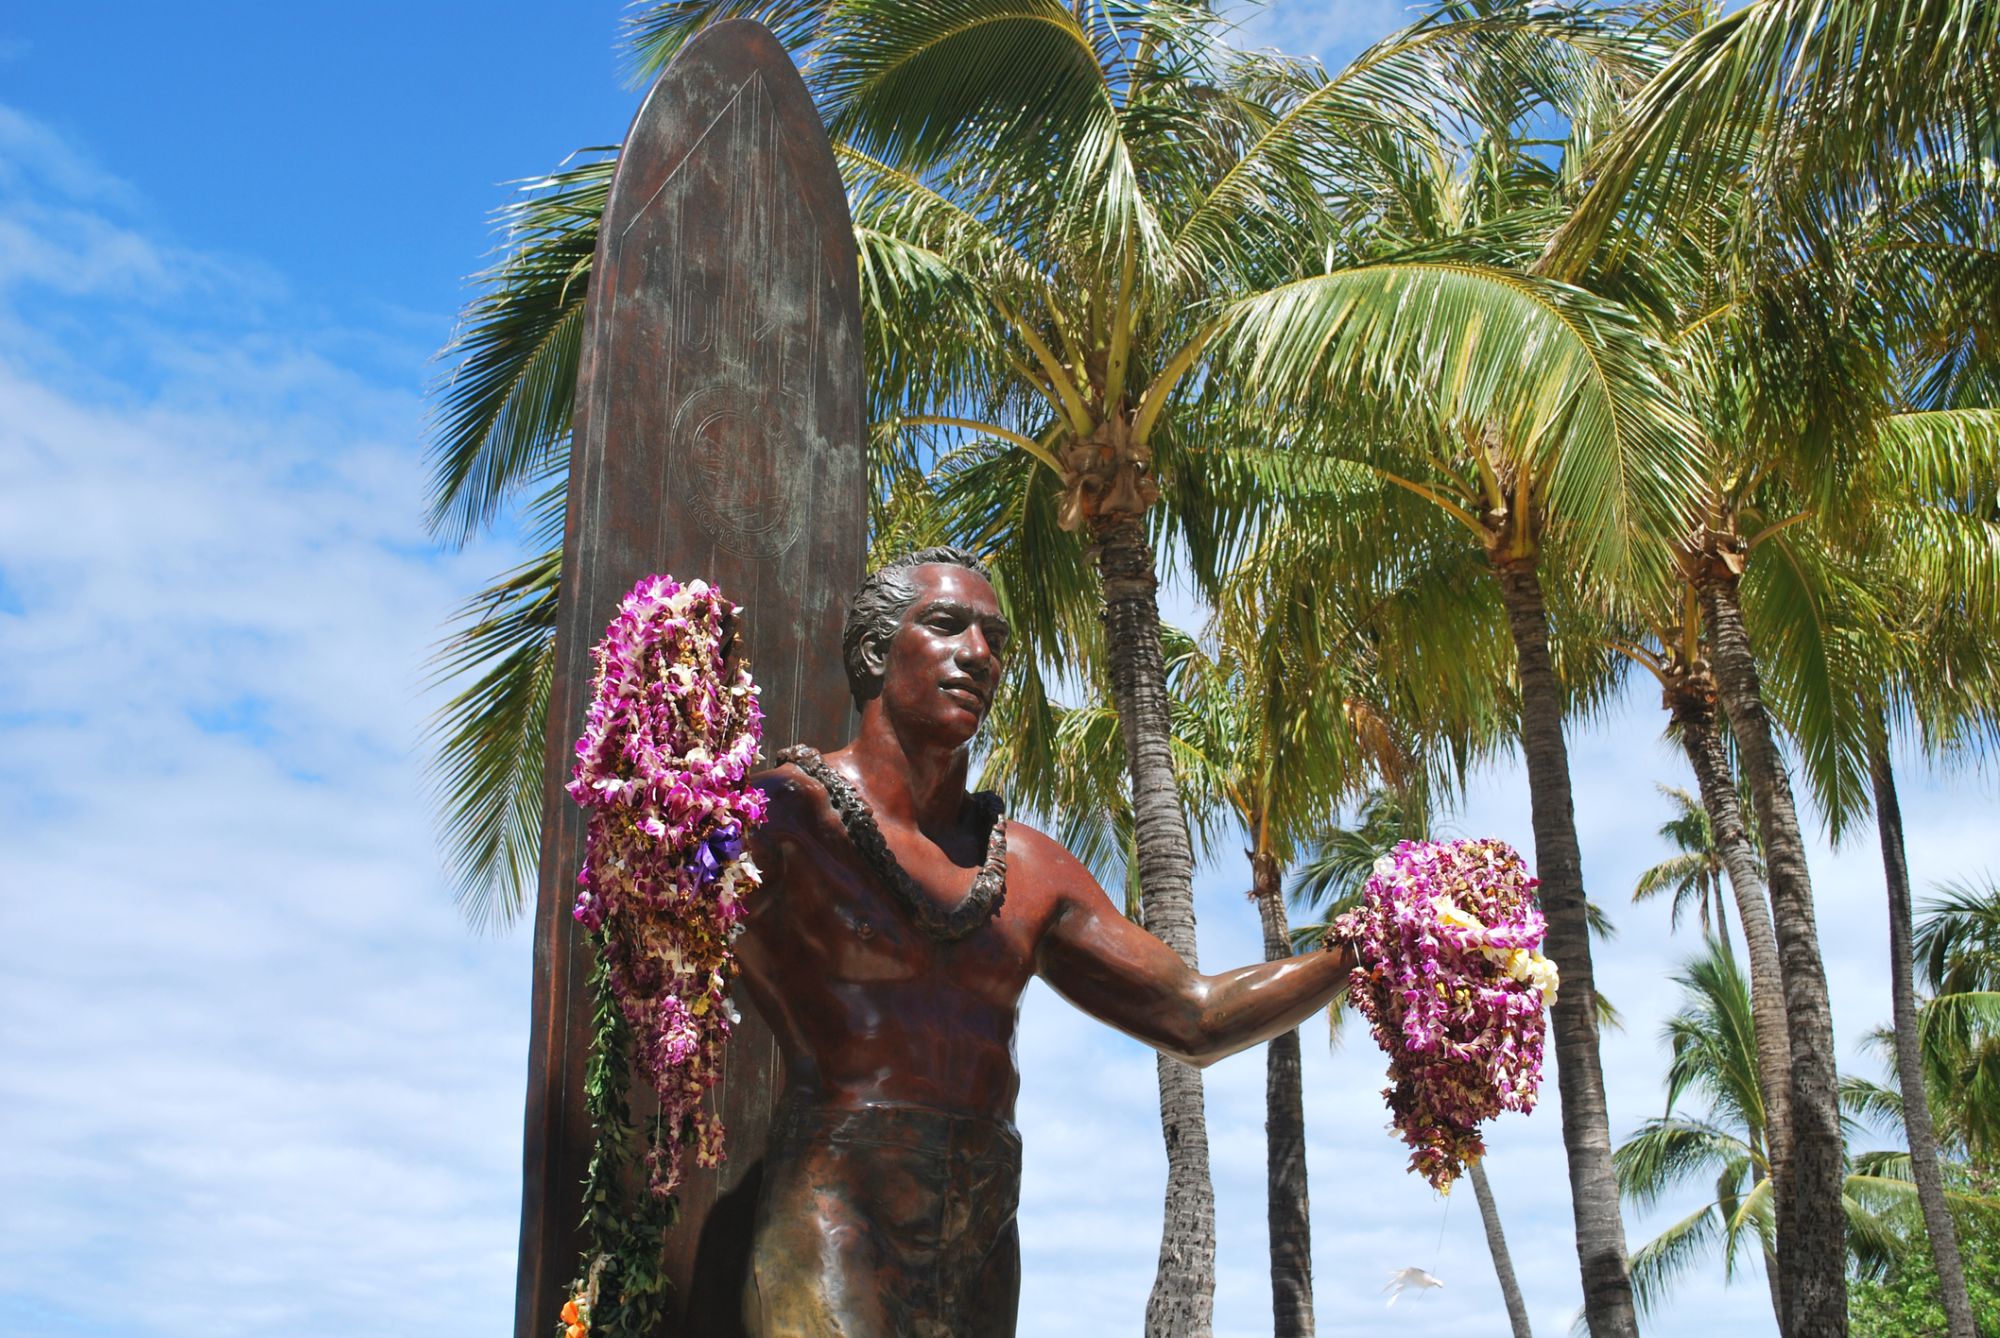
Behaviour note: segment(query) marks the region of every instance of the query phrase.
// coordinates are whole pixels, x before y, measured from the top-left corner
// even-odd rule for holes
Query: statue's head
[[[958,698],[955,680],[967,679],[979,701],[970,721],[974,728],[990,706],[1009,629],[998,608],[985,566],[967,550],[939,546],[905,553],[870,574],[850,599],[842,637],[843,661],[857,707],[883,696],[892,673],[907,672],[921,679],[907,695],[919,710],[935,706],[935,693]]]

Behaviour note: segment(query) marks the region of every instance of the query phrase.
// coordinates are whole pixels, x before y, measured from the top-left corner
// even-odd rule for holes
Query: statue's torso
[[[767,874],[735,947],[744,985],[778,1037],[792,1089],[826,1105],[913,1104],[1011,1122],[1018,1084],[1014,1040],[1020,1000],[1035,970],[1035,949],[1053,913],[1053,900],[1037,871],[1040,837],[1011,825],[1005,902],[993,920],[957,943],[938,943],[925,936],[863,863],[818,784],[786,769],[759,778],[771,797],[771,819],[752,841],[753,853]],[[947,906],[964,896],[985,855],[982,834],[969,829],[948,840],[946,850],[885,823],[883,836],[918,886]]]

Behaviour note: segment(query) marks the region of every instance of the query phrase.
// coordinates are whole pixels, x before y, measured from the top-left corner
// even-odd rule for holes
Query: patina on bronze
[[[563,793],[591,684],[590,647],[633,582],[652,571],[713,580],[749,609],[745,647],[762,685],[767,747],[842,736],[851,716],[843,672],[823,648],[837,644],[845,598],[862,573],[866,505],[858,268],[845,197],[819,117],[789,57],[765,28],[731,21],[708,28],[685,47],[645,99],[625,142],[607,203],[590,281],[546,749],[544,831],[537,907],[516,1338],[548,1338],[579,1264],[580,1191],[592,1142],[582,1089],[591,1030],[588,943],[569,916],[584,844],[585,814]],[[769,1029],[746,999],[717,1094],[728,1129],[730,1158],[718,1172],[691,1169],[680,1191],[681,1219],[665,1244],[680,1334],[740,1334],[740,1302],[765,1133],[782,1069]]]
[[[786,1090],[758,1211],[744,1311],[751,1335],[882,1337],[1012,1334],[1018,1285],[1015,1022],[1026,985],[1038,974],[1079,1008],[1178,1059],[1201,1066],[1290,1029],[1330,1000],[1354,962],[1347,947],[1203,976],[1127,918],[1069,851],[1027,825],[1009,822],[1005,901],[990,919],[955,941],[929,935],[857,849],[826,786],[799,767],[781,766],[755,778],[771,799],[771,819],[750,840],[765,879],[736,944],[742,990],[771,1024],[786,1062]],[[849,670],[861,706],[858,732],[824,762],[871,807],[883,842],[921,895],[940,912],[962,904],[988,853],[988,819],[966,790],[970,743],[994,698],[1008,632],[991,586],[965,555],[927,550],[898,574],[912,597],[887,626],[861,638]]]

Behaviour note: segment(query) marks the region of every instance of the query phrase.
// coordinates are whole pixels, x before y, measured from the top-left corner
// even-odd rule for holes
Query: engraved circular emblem
[[[690,395],[674,415],[669,481],[720,546],[733,553],[753,559],[774,557],[791,547],[802,530],[809,484],[803,451],[795,433],[772,407],[737,386],[713,386]]]

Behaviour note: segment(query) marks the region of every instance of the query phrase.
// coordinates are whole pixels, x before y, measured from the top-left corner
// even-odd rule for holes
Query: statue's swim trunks
[[[1019,1285],[1019,1245],[1016,1221],[1020,1179],[1020,1143],[1011,1126],[917,1106],[881,1105],[848,1110],[818,1107],[790,1098],[778,1109],[771,1132],[745,1299],[746,1330],[755,1338],[1008,1338],[1014,1335]]]

